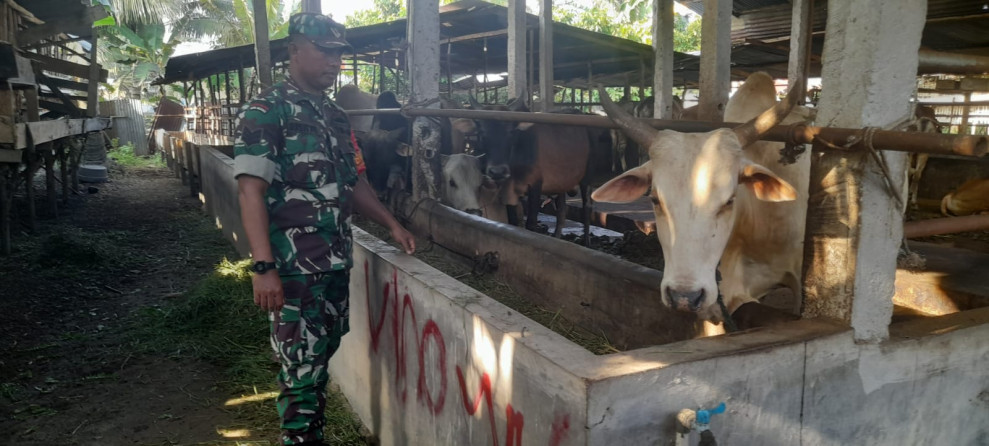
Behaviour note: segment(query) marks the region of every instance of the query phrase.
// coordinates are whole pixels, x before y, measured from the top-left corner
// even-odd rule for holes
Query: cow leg
[[[515,226],[520,226],[519,209],[521,208],[517,205],[507,205],[505,206],[507,213],[508,224]]]
[[[560,238],[562,234],[562,229],[566,220],[567,202],[566,204],[567,197],[566,193],[556,194],[555,201],[556,199],[556,226],[553,234],[554,238]]]
[[[537,181],[528,188],[526,203],[526,208],[528,213],[525,226],[527,230],[534,231],[536,230],[538,223],[538,218],[541,202],[541,191],[542,181]]]

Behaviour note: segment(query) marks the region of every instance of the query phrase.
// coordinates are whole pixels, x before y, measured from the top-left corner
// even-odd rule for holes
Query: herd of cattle
[[[587,197],[600,202],[630,202],[647,195],[652,202],[657,236],[666,257],[660,298],[668,306],[695,313],[714,322],[745,304],[757,301],[776,287],[784,286],[801,296],[801,267],[811,157],[804,155],[793,164],[781,164],[779,153],[782,143],[759,141],[760,135],[777,124],[809,120],[813,109],[797,106],[794,94],[777,103],[774,81],[766,73],[755,73],[738,90],[726,105],[725,122],[746,122],[735,129],[721,129],[703,133],[686,133],[652,128],[635,117],[652,117],[651,98],[640,104],[624,101],[616,104],[601,90],[603,109],[621,131],[535,123],[461,119],[441,119],[443,201],[455,209],[518,225],[520,204],[525,204],[526,228],[534,229],[545,196],[556,199],[557,225],[553,235],[560,236],[567,194],[578,190],[583,200],[585,236],[590,215]],[[399,115],[353,116],[352,123],[367,164],[369,181],[379,193],[391,196],[410,187],[409,123]],[[376,97],[346,85],[336,94],[336,101],[343,109],[401,108],[394,95],[388,92]],[[528,111],[523,101],[512,101],[504,105],[482,105],[471,99],[466,109]],[[696,119],[693,110],[674,104],[675,119]],[[461,104],[443,101],[442,108],[461,108]],[[578,110],[558,110],[554,113],[583,113]],[[602,185],[588,195],[590,185]]]

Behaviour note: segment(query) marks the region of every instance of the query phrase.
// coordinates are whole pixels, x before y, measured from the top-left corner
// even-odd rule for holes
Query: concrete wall
[[[229,240],[233,243],[239,254],[246,256],[250,254],[250,248],[241,223],[237,189],[237,183],[233,176],[234,167],[232,159],[215,149],[198,145],[201,174],[201,191],[199,195],[204,205],[204,210],[214,219],[217,226]]]
[[[387,445],[585,445],[586,385],[573,371],[580,363],[594,361],[593,355],[543,327],[414,258],[404,254],[358,229],[355,233],[355,267],[351,275],[350,330],[330,365],[332,379],[338,383],[365,424]]]

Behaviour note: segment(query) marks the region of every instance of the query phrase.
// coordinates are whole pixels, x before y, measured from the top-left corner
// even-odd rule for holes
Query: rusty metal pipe
[[[919,57],[918,74],[981,74],[989,72],[989,57],[983,56],[936,51],[927,49],[919,49]]]
[[[968,216],[939,218],[906,222],[904,224],[904,238],[914,238],[973,231],[985,230],[989,230],[989,215],[970,215]]]
[[[872,147],[879,150],[975,157],[981,157],[989,153],[989,137],[982,135],[954,135],[931,133],[876,130],[871,137]],[[605,128],[619,128],[606,116],[454,109],[435,109],[413,108],[409,109],[388,109],[354,110],[346,112],[351,116],[401,114],[411,117],[441,117],[523,122]],[[849,151],[865,150],[868,142],[861,139],[866,133],[861,129],[833,128],[794,124],[775,126],[759,139],[769,141],[806,144],[819,140],[825,140],[839,147],[854,139],[860,140],[848,147]],[[733,128],[742,124],[736,123],[672,120],[644,119],[653,128],[673,130],[681,132],[706,132],[720,128]],[[835,150],[830,148],[814,148],[822,150]]]

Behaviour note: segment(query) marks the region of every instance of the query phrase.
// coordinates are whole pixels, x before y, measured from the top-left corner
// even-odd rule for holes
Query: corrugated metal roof
[[[586,85],[589,68],[594,82],[619,82],[622,86],[629,77],[636,85],[642,74],[642,65],[646,67],[645,79],[651,85],[653,52],[651,46],[612,36],[588,31],[560,23],[554,23],[554,78],[558,85]],[[506,72],[507,68],[507,8],[477,0],[466,0],[441,7],[440,11],[441,33],[441,73],[446,74],[448,69],[454,77],[483,72],[486,66],[488,73]],[[347,38],[359,55],[358,59],[405,70],[406,19],[348,29]],[[170,58],[164,77],[155,83],[168,83],[199,79],[214,74],[254,65],[253,44]],[[287,41],[283,39],[271,41],[272,63],[287,60]],[[538,60],[538,17],[530,14],[527,18]],[[682,53],[675,53],[675,68],[696,61],[699,57]],[[677,71],[678,83],[695,82],[698,74],[690,71]],[[452,42],[448,57],[445,42]],[[534,69],[536,80],[540,75],[537,65]],[[346,55],[343,62],[349,62]]]

